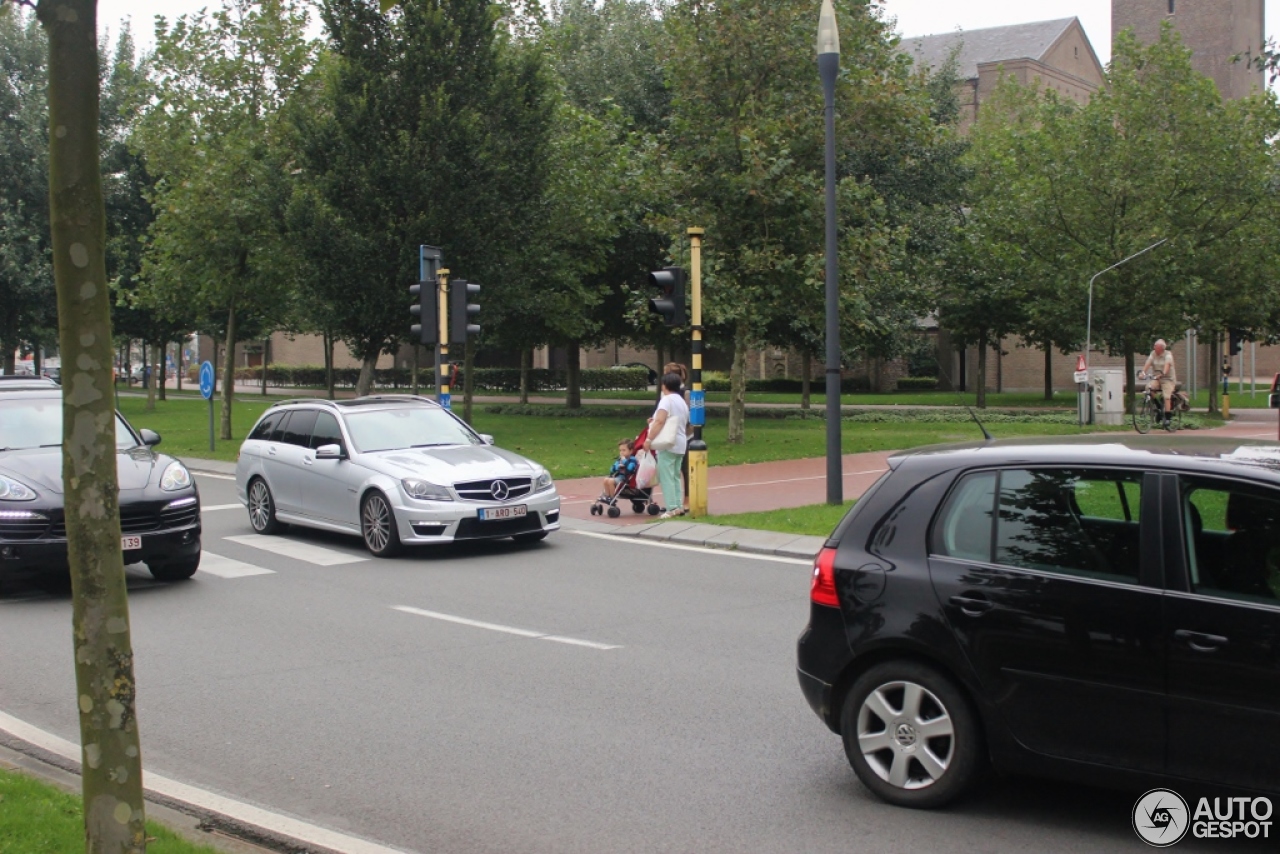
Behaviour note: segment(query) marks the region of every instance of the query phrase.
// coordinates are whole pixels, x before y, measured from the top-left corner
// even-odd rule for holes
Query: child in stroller
[[[642,447],[647,431],[647,426],[636,439],[622,439],[618,446],[618,457],[612,464],[609,474],[604,480],[602,494],[591,507],[591,515],[607,514],[610,518],[617,518],[622,514],[618,504],[619,500],[630,501],[634,512],[655,515],[661,512],[661,508],[651,500],[652,487],[638,488],[636,484],[636,474],[640,465],[635,449]]]

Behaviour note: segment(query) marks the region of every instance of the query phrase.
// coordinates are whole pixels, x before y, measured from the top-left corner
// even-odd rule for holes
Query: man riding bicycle
[[[1171,407],[1177,382],[1175,365],[1172,353],[1168,350],[1166,342],[1159,338],[1154,344],[1154,349],[1145,361],[1141,373],[1152,381],[1148,385],[1148,390],[1153,393],[1159,390],[1163,397],[1163,416],[1166,427],[1171,420]]]

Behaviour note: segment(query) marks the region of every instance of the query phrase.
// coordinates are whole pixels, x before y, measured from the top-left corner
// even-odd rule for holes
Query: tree
[[[1082,107],[1016,93],[983,111],[974,133],[975,161],[980,161],[977,216],[989,226],[988,235],[1033,256],[1040,267],[1061,272],[1040,279],[1049,289],[1031,303],[1055,300],[1069,306],[1077,319],[1082,316],[1091,276],[1162,238],[1168,243],[1098,280],[1094,292],[1092,340],[1113,354],[1125,356],[1126,376],[1133,377],[1136,351],[1145,352],[1157,336],[1175,340],[1189,327],[1215,332],[1237,322],[1264,333],[1271,315],[1247,309],[1275,302],[1267,271],[1274,268],[1276,239],[1263,236],[1275,220],[1275,163],[1269,142],[1280,129],[1280,112],[1271,93],[1224,104],[1212,81],[1192,70],[1189,52],[1170,25],[1165,25],[1158,41],[1144,47],[1127,32],[1118,37],[1104,88]]]
[[[45,92],[48,48],[46,37],[34,16],[23,15],[17,7],[0,3],[0,118],[0,235],[0,353],[4,354],[0,366],[10,374],[14,369],[14,352],[23,341],[31,341],[56,324],[53,309],[54,285],[50,262],[48,180],[48,116]]]
[[[144,267],[143,304],[171,318],[221,313],[225,344],[220,437],[230,441],[236,342],[246,338],[245,317],[268,329],[285,325],[294,268],[290,249],[284,238],[284,211],[290,194],[281,115],[289,100],[306,79],[313,63],[313,46],[305,37],[307,14],[300,0],[225,0],[220,10],[179,17],[172,27],[159,25],[153,63],[157,100],[140,125],[139,134],[148,171],[157,178],[153,202],[157,210]]]

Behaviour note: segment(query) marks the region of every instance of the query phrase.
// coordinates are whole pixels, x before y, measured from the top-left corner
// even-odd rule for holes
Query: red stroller
[[[611,518],[618,518],[621,514],[619,501],[630,501],[633,512],[638,514],[647,512],[651,517],[662,513],[662,508],[652,500],[653,486],[638,488],[634,471],[624,480],[620,478],[616,479],[611,494],[602,495],[590,508],[591,515],[606,515]],[[640,452],[647,437],[648,427],[646,426],[635,439],[636,455]]]

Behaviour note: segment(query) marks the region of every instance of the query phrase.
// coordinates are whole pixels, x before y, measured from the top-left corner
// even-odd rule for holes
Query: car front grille
[[[454,540],[484,539],[509,536],[517,534],[541,530],[542,526],[537,513],[531,511],[527,516],[511,519],[486,521],[475,518],[465,518],[459,522]]]
[[[454,484],[454,489],[461,499],[472,501],[489,501],[517,499],[527,495],[531,492],[532,479],[528,477],[512,477],[488,479]],[[499,482],[505,483],[508,492],[507,496],[500,498],[495,497],[494,485]]]
[[[141,507],[128,506],[120,508],[120,522],[122,534],[135,534],[188,527],[197,524],[199,520],[199,508],[198,503],[174,508],[166,508],[162,505],[158,507],[154,505]],[[50,527],[49,536],[54,539],[65,539],[67,535],[65,519],[59,519]]]
[[[0,539],[13,540],[35,540],[41,538],[50,529],[50,521],[42,516],[35,518],[16,518],[0,519]]]

